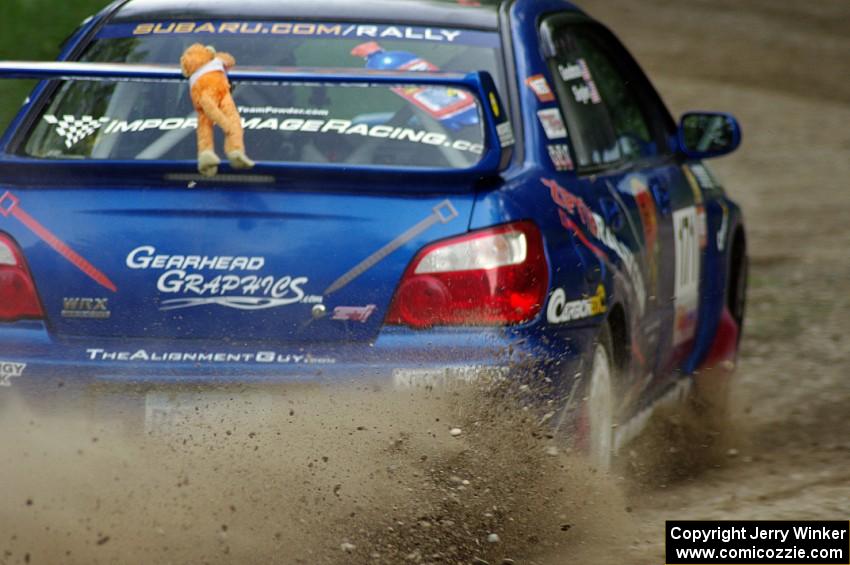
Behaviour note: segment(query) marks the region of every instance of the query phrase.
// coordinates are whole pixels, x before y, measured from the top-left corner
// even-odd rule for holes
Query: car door
[[[691,292],[694,276],[693,238],[698,239],[693,193],[680,180],[681,172],[668,145],[669,137],[674,130],[668,113],[640,69],[612,34],[596,23],[568,16],[555,16],[544,21],[542,31],[549,48],[548,63],[570,136],[578,176],[591,184],[594,207],[616,241],[609,245],[619,257],[634,289],[634,303],[639,315],[634,317],[630,347],[633,355],[632,393],[638,394],[652,383],[660,385],[667,381],[675,362],[682,357],[677,348],[693,336],[693,328],[676,325],[683,321],[676,308],[696,307],[696,295]]]

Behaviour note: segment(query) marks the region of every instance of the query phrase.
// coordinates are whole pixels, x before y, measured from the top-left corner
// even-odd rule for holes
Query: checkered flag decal
[[[45,115],[43,119],[48,123],[56,126],[55,131],[59,136],[64,138],[66,147],[70,148],[83,139],[91,135],[99,129],[105,123],[109,121],[109,118],[103,117],[96,119],[89,115],[85,115],[78,119],[74,116],[70,115],[66,115],[59,119],[52,115]]]

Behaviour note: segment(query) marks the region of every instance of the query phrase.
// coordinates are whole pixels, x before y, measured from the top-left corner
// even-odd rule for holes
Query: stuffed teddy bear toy
[[[189,78],[191,99],[194,107],[198,114],[197,137],[198,149],[198,171],[205,176],[213,176],[217,173],[220,160],[214,150],[213,125],[217,125],[225,132],[225,152],[232,167],[238,169],[246,169],[254,166],[254,162],[246,156],[244,144],[244,134],[239,114],[230,92],[230,85],[225,72],[235,65],[235,60],[230,54],[222,52],[217,53],[213,47],[195,43],[186,49],[180,59],[181,68],[184,75]]]

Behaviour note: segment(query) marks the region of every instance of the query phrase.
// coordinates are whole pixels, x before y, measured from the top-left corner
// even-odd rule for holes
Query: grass
[[[86,17],[95,13],[108,4],[110,0],[0,0],[0,60],[51,60],[56,58],[63,42],[80,24]],[[34,81],[4,80],[0,82],[0,131],[5,129],[34,85]]]

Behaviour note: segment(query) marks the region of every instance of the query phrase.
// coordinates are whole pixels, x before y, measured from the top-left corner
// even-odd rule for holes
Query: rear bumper
[[[35,389],[71,381],[123,384],[232,384],[294,382],[327,383],[378,382],[400,387],[427,385],[442,379],[473,378],[481,370],[507,372],[531,359],[535,362],[558,361],[559,373],[569,374],[578,365],[583,343],[594,335],[594,328],[573,328],[569,342],[525,335],[501,329],[479,328],[435,329],[428,331],[414,331],[403,328],[384,328],[374,343],[288,344],[261,342],[241,343],[222,341],[85,338],[52,339],[42,322],[21,322],[0,328],[0,362],[8,368],[4,384],[19,389]]]

